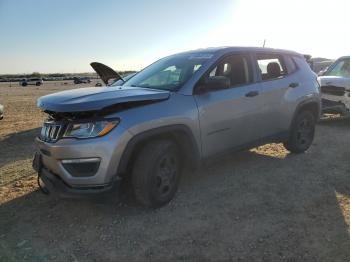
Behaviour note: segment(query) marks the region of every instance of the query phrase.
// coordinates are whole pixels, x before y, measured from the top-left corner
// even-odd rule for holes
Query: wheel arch
[[[320,103],[318,100],[314,99],[309,99],[300,103],[297,107],[293,116],[293,121],[300,112],[307,110],[311,111],[314,115],[317,122],[320,118],[321,112],[321,108]]]
[[[117,174],[122,175],[126,174],[130,171],[131,165],[135,159],[137,153],[145,144],[158,139],[169,139],[175,142],[179,149],[183,158],[185,166],[191,168],[195,168],[199,166],[200,160],[200,151],[194,136],[190,128],[184,125],[178,124],[180,125],[175,125],[160,127],[143,132],[136,135],[129,141],[123,153],[120,161],[118,167]]]

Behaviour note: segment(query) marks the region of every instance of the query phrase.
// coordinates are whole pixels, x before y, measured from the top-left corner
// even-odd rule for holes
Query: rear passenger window
[[[257,63],[259,67],[262,79],[262,80],[266,80],[277,79],[282,77],[287,74],[287,72],[285,64],[281,55],[275,54],[257,54]]]
[[[252,76],[249,61],[247,57],[243,55],[233,55],[226,58],[217,65],[209,74],[209,76],[224,76],[230,79],[231,87],[237,86],[249,83],[252,81]]]

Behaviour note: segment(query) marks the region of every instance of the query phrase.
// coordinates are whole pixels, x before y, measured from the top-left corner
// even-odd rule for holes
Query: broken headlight
[[[88,122],[77,123],[73,123],[69,124],[63,136],[63,137],[68,138],[90,138],[99,137],[103,136],[107,134],[111,131],[119,124],[119,120],[107,120]]]

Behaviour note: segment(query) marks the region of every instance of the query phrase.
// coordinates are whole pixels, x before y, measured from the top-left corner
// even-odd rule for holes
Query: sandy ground
[[[0,84],[0,103],[6,107],[5,119],[0,122],[0,261],[291,261],[350,261],[350,131],[350,120],[338,119],[323,121],[318,125],[315,141],[307,153],[300,155],[291,155],[280,144],[273,144],[223,157],[193,173],[187,172],[182,179],[178,194],[170,204],[158,210],[151,210],[138,206],[126,190],[114,194],[108,199],[84,200],[63,200],[45,196],[38,191],[35,174],[31,167],[32,143],[45,116],[36,107],[36,99],[42,95],[78,86],[47,83],[41,87],[9,87],[5,84]]]

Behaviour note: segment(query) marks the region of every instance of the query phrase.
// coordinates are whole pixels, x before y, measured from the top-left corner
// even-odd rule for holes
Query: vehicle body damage
[[[121,81],[124,82],[124,80],[122,76],[114,70],[111,68],[101,63],[97,62],[92,62],[90,65],[95,71],[99,76],[104,83],[107,86],[112,84],[119,80],[123,80]],[[111,84],[110,80],[113,80]]]
[[[38,101],[38,107],[51,114],[66,113],[66,114],[79,113],[84,114],[105,111],[111,112],[114,108],[116,110],[124,108],[123,106],[130,108],[130,105],[136,106],[139,104],[143,104],[146,102],[154,102],[169,98],[170,92],[163,90],[156,90],[143,88],[129,87],[124,87],[112,86],[114,87],[94,88],[85,88],[65,91],[41,97]]]
[[[318,78],[319,83],[321,87],[323,113],[339,114],[346,115],[350,115],[350,57],[341,57],[331,65],[327,71],[323,75]]]
[[[135,87],[123,87],[119,85],[125,82],[126,79],[130,79],[133,75],[128,76],[124,80],[121,75],[109,67],[101,63],[94,62],[89,65],[94,69],[106,86],[98,89],[91,87],[65,91],[42,97],[38,99],[38,107],[51,116],[50,119],[59,120],[67,119],[68,120],[72,120],[83,119],[93,117],[100,117],[127,109],[152,103],[163,100],[168,99],[170,95],[170,91]]]
[[[43,97],[38,100],[38,106],[49,115],[49,119],[44,123],[40,134],[35,140],[36,150],[33,165],[38,174],[38,181],[42,181],[49,190],[62,196],[77,197],[108,192],[119,185],[122,180],[129,176],[136,199],[145,206],[158,207],[170,202],[176,192],[183,169],[187,167],[194,167],[208,158],[232,150],[238,150],[270,142],[282,142],[289,151],[296,153],[305,152],[311,145],[314,137],[315,125],[320,113],[320,99],[318,85],[315,75],[300,54],[290,51],[261,48],[222,47],[197,50],[173,55],[161,59],[132,76],[127,80],[100,63],[94,63],[93,67],[107,86],[99,88],[84,88],[61,92]],[[112,78],[117,81],[110,84]]]

